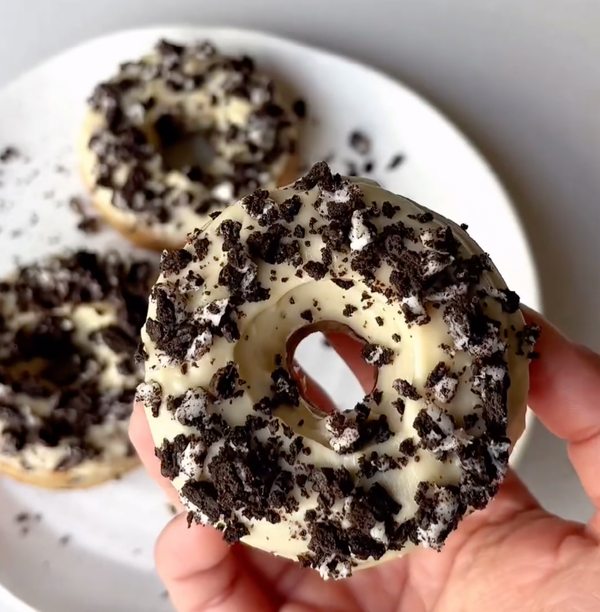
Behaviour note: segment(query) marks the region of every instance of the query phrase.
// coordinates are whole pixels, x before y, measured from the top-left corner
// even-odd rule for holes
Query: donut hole
[[[331,333],[334,328],[325,322],[304,327],[293,334],[289,339],[287,345],[288,369],[298,384],[303,398],[317,416],[324,416],[336,410],[343,412],[353,409],[357,403],[362,401],[365,395],[373,391],[377,382],[377,367],[366,365],[360,356],[361,350],[366,342],[344,325],[335,324],[335,337],[346,336],[344,340],[344,351],[346,359],[351,363],[360,365],[360,380],[348,364],[336,351],[329,342],[323,331]],[[322,390],[308,387],[306,376],[315,381]]]
[[[194,130],[181,119],[175,115],[169,114],[163,114],[156,121],[153,126],[164,163],[168,170],[181,172],[185,174],[192,180],[198,181],[202,180],[203,169],[209,168],[216,158],[216,152],[206,136],[206,133],[199,130]]]

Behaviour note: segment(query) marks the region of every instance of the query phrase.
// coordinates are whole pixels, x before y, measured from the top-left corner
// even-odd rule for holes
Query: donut
[[[110,224],[136,244],[153,249],[178,248],[184,245],[188,231],[203,225],[226,206],[258,188],[272,188],[296,178],[297,119],[285,102],[276,82],[255,68],[252,58],[222,55],[208,42],[186,46],[161,41],[152,53],[138,61],[122,64],[117,75],[95,87],[79,138],[78,154],[83,179],[97,208]],[[195,136],[201,136],[201,151],[195,150],[189,139]]]
[[[132,359],[139,342],[139,331],[144,321],[150,289],[156,278],[156,271],[145,262],[127,262],[114,252],[101,256],[80,250],[23,267],[0,285],[0,473],[26,483],[49,488],[85,488],[116,477],[136,466],[139,462],[128,439],[128,423],[136,387],[143,379],[143,366]]]
[[[407,553],[419,546],[439,550],[464,516],[487,505],[506,473],[510,449],[524,430],[529,360],[537,329],[525,325],[516,293],[510,291],[488,257],[461,227],[436,213],[367,181],[334,175],[323,161],[296,183],[276,191],[258,190],[227,209],[210,225],[193,233],[185,248],[163,254],[161,274],[151,294],[148,319],[142,331],[146,375],[137,395],[145,406],[163,475],[171,479],[188,511],[188,522],[217,527],[227,542],[240,542],[296,561],[328,578],[344,578],[354,571]],[[378,371],[375,386],[352,410],[326,412],[308,402],[295,372],[292,349],[299,334],[330,327],[348,330],[362,342],[361,357]]]

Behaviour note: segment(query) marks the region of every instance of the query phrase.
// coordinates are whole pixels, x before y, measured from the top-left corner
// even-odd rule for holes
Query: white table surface
[[[516,201],[535,252],[540,273],[546,314],[572,337],[600,350],[600,327],[596,322],[600,304],[600,13],[598,0],[289,0],[128,0],[0,0],[0,85],[48,57],[80,41],[115,30],[150,25],[191,23],[238,26],[269,31],[358,58],[404,80],[446,112],[487,155]],[[563,444],[537,425],[530,448],[518,471],[546,508],[571,519],[586,520],[592,509],[570,467]]]

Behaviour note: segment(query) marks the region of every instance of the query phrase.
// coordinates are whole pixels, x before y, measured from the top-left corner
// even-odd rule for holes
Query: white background
[[[87,38],[124,28],[163,24],[232,25],[269,31],[339,52],[371,64],[405,81],[444,110],[487,155],[516,201],[534,249],[540,271],[546,314],[577,340],[600,349],[600,327],[597,323],[600,296],[600,2],[594,0],[65,0],[0,0],[0,85],[53,54]],[[563,445],[539,427],[519,472],[547,508],[571,518],[586,519],[592,510],[570,468]]]

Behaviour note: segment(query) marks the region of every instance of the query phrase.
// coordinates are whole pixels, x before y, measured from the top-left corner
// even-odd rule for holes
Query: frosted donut
[[[147,304],[147,297],[156,275],[146,263],[125,263],[116,253],[101,257],[87,252],[78,252],[68,256],[57,257],[21,269],[11,278],[0,284],[0,473],[30,484],[51,488],[82,488],[98,484],[121,474],[136,466],[138,461],[128,440],[128,423],[136,387],[143,378],[143,368],[133,360]]]
[[[220,55],[210,43],[182,46],[162,41],[151,54],[138,61],[125,63],[113,78],[97,86],[89,102],[89,107],[79,139],[78,152],[83,179],[91,193],[96,206],[111,225],[140,246],[158,249],[182,247],[191,229],[203,226],[215,213],[257,188],[272,188],[296,178],[296,121],[274,81],[256,69],[251,58]],[[163,153],[193,134],[200,134],[212,154],[198,164],[196,155],[173,153],[178,162],[170,167]]]
[[[342,578],[361,568],[407,553],[417,545],[439,550],[465,514],[488,505],[506,472],[510,448],[523,432],[528,386],[528,358],[536,331],[524,325],[517,294],[510,292],[489,259],[463,229],[438,214],[367,181],[333,176],[325,163],[319,163],[300,181],[280,190],[257,191],[229,208],[205,229],[195,232],[184,249],[163,255],[159,280],[152,292],[147,323],[142,332],[147,374],[138,396],[145,403],[163,474],[172,480],[189,512],[189,521],[219,528],[228,542],[238,541],[300,562],[329,578]],[[375,389],[350,412],[323,415],[306,402],[293,375],[289,345],[299,330],[324,325],[344,325],[364,341],[362,358],[379,369]]]

